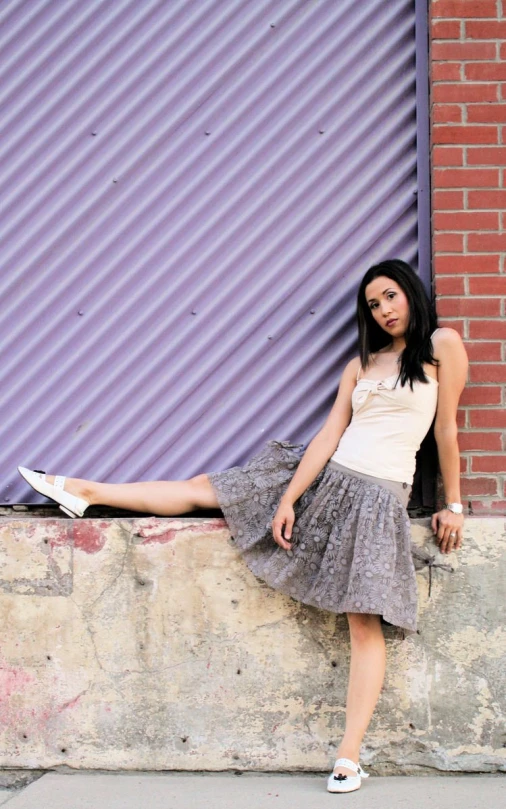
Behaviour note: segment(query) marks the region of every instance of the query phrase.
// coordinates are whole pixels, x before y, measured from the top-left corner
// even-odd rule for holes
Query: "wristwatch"
[[[462,514],[463,512],[463,507],[461,503],[449,503],[444,506],[444,508],[451,511],[456,514]]]

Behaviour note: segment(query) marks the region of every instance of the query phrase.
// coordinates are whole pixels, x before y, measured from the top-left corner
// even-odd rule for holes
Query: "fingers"
[[[442,553],[449,553],[456,548],[457,533],[449,529],[446,529],[440,542],[440,549]]]
[[[272,524],[273,537],[276,543],[284,550],[291,550],[292,546],[289,540],[291,539],[292,531],[295,519],[295,514],[292,507],[288,507],[282,504],[274,516]]]
[[[285,550],[291,550],[291,544],[283,536],[283,528],[285,524],[286,520],[284,519],[274,519],[272,524],[273,532],[273,536],[275,541],[279,546]],[[286,529],[285,532],[286,535]]]
[[[433,515],[431,523],[433,532],[437,535],[436,540],[439,544],[441,553],[449,553],[460,548],[462,544],[462,525],[456,525],[454,516],[449,517],[448,512],[444,510]]]
[[[293,517],[289,516],[287,516],[285,523],[285,525],[284,536],[286,540],[290,540],[291,538],[293,525],[294,521]]]

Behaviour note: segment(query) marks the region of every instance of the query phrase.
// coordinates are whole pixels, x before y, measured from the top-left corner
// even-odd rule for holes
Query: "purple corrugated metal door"
[[[17,463],[63,474],[113,480],[183,477],[242,463],[270,437],[307,442],[322,424],[334,398],[343,364],[355,352],[354,297],[359,278],[372,262],[396,255],[416,264],[418,219],[414,0],[275,0],[116,0],[4,2],[0,8],[0,121],[2,450],[1,467],[3,502],[37,502],[14,471]]]

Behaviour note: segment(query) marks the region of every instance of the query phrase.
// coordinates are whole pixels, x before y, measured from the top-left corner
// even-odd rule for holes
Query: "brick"
[[[480,382],[493,382],[506,383],[506,364],[502,363],[501,364],[487,363],[475,364],[471,363],[469,369],[469,379],[471,383]]]
[[[506,104],[494,104],[492,103],[483,105],[479,104],[471,104],[467,106],[467,121],[470,123],[502,123],[506,122]]]
[[[498,190],[494,191],[489,190],[485,191],[468,191],[468,209],[506,209],[506,190]]]
[[[492,277],[482,276],[468,279],[470,295],[499,295],[506,296],[506,276],[498,276]]]
[[[464,192],[459,190],[457,191],[446,191],[436,190],[433,195],[433,210],[461,210],[464,206]]]
[[[490,212],[435,212],[433,216],[433,221],[434,229],[443,231],[474,230],[477,228],[494,231],[498,230],[499,224],[499,218],[498,213]]]
[[[441,233],[439,232],[434,234],[434,238],[433,242],[434,246],[434,251],[437,253],[444,252],[459,253],[463,252],[464,246],[464,238],[463,234],[455,233]]]
[[[490,477],[473,477],[461,476],[460,483],[461,489],[461,493],[463,496],[474,495],[493,495],[497,494],[497,482],[496,478]]]
[[[495,409],[489,408],[491,409],[478,409],[470,411],[470,426],[473,428],[506,428],[506,410],[502,408]]]
[[[503,42],[500,47],[500,56],[501,60],[502,60],[506,59],[506,43]]]
[[[469,334],[470,339],[479,340],[488,340],[492,339],[499,340],[506,340],[506,320],[501,319],[499,320],[486,320],[470,321],[469,326],[470,331]],[[496,300],[499,304],[499,299]]]
[[[469,63],[465,64],[464,69],[465,78],[471,81],[506,81],[506,63],[502,62],[484,62],[482,63]]]
[[[462,109],[459,105],[441,104],[437,104],[433,106],[432,119],[434,123],[458,123],[462,122]]]
[[[500,317],[501,313],[500,299],[494,298],[463,297],[465,298],[440,298],[437,302],[437,311],[440,316],[445,317]],[[491,336],[499,340],[496,334]],[[469,323],[474,325],[473,320]],[[476,335],[471,335],[475,339]]]
[[[502,400],[502,387],[485,385],[477,386],[467,385],[462,392],[459,402],[461,406],[470,405],[490,405],[501,404]]]
[[[431,95],[433,103],[442,102],[457,103],[476,102],[480,103],[488,101],[493,102],[499,100],[499,85],[490,83],[476,83],[460,82],[458,83],[441,83],[433,85]]]
[[[447,18],[497,18],[497,5],[496,0],[433,0],[431,8],[431,12],[432,18],[442,17]]]
[[[443,20],[433,20],[431,27],[431,34],[432,40],[441,39],[460,39],[461,23],[457,20],[449,21]]]
[[[460,408],[459,408],[457,412],[457,415],[456,420],[458,429],[464,429],[466,426],[466,411]]]
[[[482,515],[498,514],[502,515],[506,513],[506,500],[475,500],[474,497],[470,503],[470,512],[474,515]]]
[[[480,147],[467,147],[467,161],[469,165],[489,165],[502,166],[506,165],[506,147]]]
[[[506,233],[497,234],[495,233],[480,233],[469,233],[467,237],[467,248],[468,252],[501,252],[506,251]]]
[[[506,472],[506,454],[499,455],[479,456],[473,456],[471,460],[471,468],[472,472],[495,472],[497,473]]]
[[[499,188],[499,170],[487,168],[474,169],[458,168],[438,168],[433,171],[434,181],[434,188],[475,188],[480,187]]]
[[[432,148],[432,162],[433,166],[459,166],[463,165],[464,151],[462,147],[438,146]]]
[[[451,319],[445,318],[441,318],[439,325],[443,327],[447,326],[454,329],[458,332],[461,337],[463,337],[464,327],[464,321],[462,320]]]
[[[469,20],[465,22],[465,37],[472,39],[506,39],[506,20],[500,21]]]
[[[459,433],[458,444],[461,452],[477,450],[476,451],[484,450],[497,451],[502,451],[502,432],[488,432],[467,431]],[[474,471],[489,471],[487,470],[473,470]]]
[[[467,354],[470,362],[501,362],[502,356],[502,342],[489,342],[487,341],[471,343],[466,340],[465,345]]]
[[[473,144],[477,143],[494,144],[498,142],[498,131],[496,127],[490,126],[453,126],[437,124],[433,126],[432,135],[433,144]]]
[[[436,275],[435,279],[436,293],[437,295],[456,296],[464,295],[464,279],[461,277],[443,277]]]
[[[433,62],[431,66],[431,76],[432,82],[445,81],[460,81],[462,71],[462,67],[460,63]]]
[[[453,61],[494,60],[496,57],[496,47],[495,43],[489,42],[433,42],[431,52],[433,61]]]
[[[486,273],[499,272],[499,256],[489,254],[484,255],[436,255],[434,263],[436,273],[447,274],[465,274]]]

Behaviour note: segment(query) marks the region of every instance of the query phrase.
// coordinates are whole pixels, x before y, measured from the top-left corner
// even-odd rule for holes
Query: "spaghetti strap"
[[[360,381],[359,380],[359,377],[361,369],[361,364],[359,364],[359,365],[356,377],[356,382]]]

